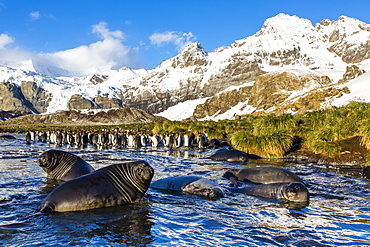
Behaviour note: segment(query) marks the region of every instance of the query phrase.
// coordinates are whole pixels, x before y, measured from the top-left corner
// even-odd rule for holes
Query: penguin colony
[[[167,133],[163,134],[149,134],[142,132],[127,130],[123,131],[115,130],[101,130],[93,132],[81,131],[28,131],[26,134],[26,142],[29,144],[36,141],[45,142],[49,142],[50,144],[59,146],[66,145],[81,147],[86,146],[90,144],[96,147],[132,148],[140,148],[150,146],[154,147],[163,146],[171,149],[175,149],[183,147],[191,147],[196,146],[199,148],[204,148],[207,146],[208,140],[207,134],[201,133],[195,135],[194,133],[180,134]]]

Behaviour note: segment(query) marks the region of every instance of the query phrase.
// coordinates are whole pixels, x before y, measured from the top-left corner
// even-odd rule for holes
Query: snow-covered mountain
[[[58,73],[58,68],[48,66],[36,61],[31,62],[34,67],[27,69],[0,67],[0,109],[11,111],[42,113],[52,113],[59,110],[78,109],[96,109],[117,108],[127,106],[141,109],[175,120],[185,119],[193,116],[199,119],[222,119],[231,118],[236,115],[266,112],[300,112],[345,104],[352,100],[370,101],[370,96],[367,92],[370,85],[370,25],[355,19],[343,16],[336,21],[324,20],[314,26],[309,20],[284,14],[280,14],[266,20],[260,31],[253,35],[237,41],[227,47],[221,47],[212,52],[206,53],[200,43],[192,43],[176,56],[163,62],[152,70],[135,70],[123,68],[105,75],[92,75],[84,78],[66,77],[52,77]]]

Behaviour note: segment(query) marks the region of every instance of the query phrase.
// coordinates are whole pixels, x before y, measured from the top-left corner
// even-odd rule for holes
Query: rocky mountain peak
[[[204,49],[199,42],[194,42],[185,47],[181,53],[180,54],[188,52],[195,53],[206,54],[206,51],[205,53]]]
[[[293,16],[286,14],[281,13],[276,16],[270,18],[265,21],[261,29],[258,33],[260,35],[264,34],[265,35],[269,33],[287,33],[295,35],[297,30],[298,31],[304,30],[308,30],[312,31],[313,30],[313,26],[310,20],[301,18],[297,16]]]
[[[334,32],[339,32],[342,36],[343,38],[350,37],[357,38],[357,42],[358,41],[360,37],[361,39],[369,35],[370,31],[370,25],[363,22],[359,20],[345,16],[340,16],[337,21],[331,21],[327,19],[325,19],[319,23],[316,24],[316,30],[317,30],[323,35],[328,34]]]
[[[208,56],[207,52],[205,52],[203,47],[198,42],[194,42],[183,49],[183,50],[179,55],[169,60],[172,60],[172,67],[176,68],[177,67],[183,68],[185,67],[196,66],[207,65],[208,61]]]
[[[343,62],[347,63],[358,63],[370,58],[370,25],[356,19],[345,16],[340,16],[337,21],[330,21],[326,19],[316,25],[316,29],[320,34],[323,41],[327,43],[327,48],[328,50],[341,58]]]

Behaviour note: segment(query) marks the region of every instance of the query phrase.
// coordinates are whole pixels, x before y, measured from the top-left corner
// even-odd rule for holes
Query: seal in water
[[[217,184],[208,179],[195,176],[179,176],[177,177],[169,177],[165,178],[155,181],[151,184],[151,188],[165,190],[169,190],[182,192],[186,194],[190,194],[194,195],[207,197],[211,198],[218,197],[223,197],[224,193],[223,189]]]
[[[215,151],[217,152],[210,156],[210,159],[218,161],[240,162],[246,162],[248,159],[248,154],[242,151],[234,149],[221,149],[217,151]]]
[[[210,140],[208,146],[209,147],[217,148],[222,146],[221,142],[217,139],[215,138],[214,138]]]
[[[12,140],[16,139],[14,136],[10,135],[0,135],[0,140]]]
[[[153,168],[146,161],[135,161],[124,163],[111,165],[100,169],[94,172],[78,178],[65,182],[49,194],[35,212],[55,212],[77,211],[122,205],[132,203],[143,196],[147,190],[154,174]]]
[[[39,166],[48,174],[48,178],[60,180],[64,181],[68,181],[83,175],[88,174],[95,171],[93,167],[85,161],[79,157],[75,155],[68,152],[57,150],[48,150],[40,155],[38,160]]]
[[[227,171],[223,174],[223,177],[229,179],[233,182],[232,177],[233,178],[239,181],[256,183],[263,184],[271,183],[286,182],[302,182],[302,180],[294,173],[282,168],[276,167],[248,167],[250,168],[236,169],[231,169]]]
[[[255,185],[248,186],[240,188],[230,188],[231,191],[240,193],[244,193],[248,195],[261,197],[271,199],[277,199],[286,202],[307,202],[309,199],[309,194],[308,190],[305,185],[300,182],[293,182],[289,183],[275,183]]]
[[[364,168],[363,173],[363,178],[369,178],[370,180],[370,166],[368,166]]]

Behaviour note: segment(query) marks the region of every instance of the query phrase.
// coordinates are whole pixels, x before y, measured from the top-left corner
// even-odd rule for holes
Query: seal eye
[[[301,188],[297,185],[292,185],[294,186],[288,186],[287,189],[287,193],[291,194],[292,195],[298,194],[297,193],[300,189]]]
[[[38,160],[39,164],[41,167],[45,165],[43,164],[47,163],[45,162],[46,160],[46,158],[44,154],[40,155],[40,156]]]
[[[299,188],[298,186],[294,186],[292,189],[292,192],[296,192],[300,189]]]
[[[139,164],[139,165],[135,167],[134,175],[138,177],[137,178],[142,180],[145,181],[149,179],[151,179],[153,173],[153,169],[150,167],[144,164]]]
[[[141,177],[143,174],[144,176],[144,170],[142,168],[138,168],[135,170],[135,174]]]
[[[295,191],[295,189],[291,187],[290,186],[287,190],[288,193],[294,193]]]

